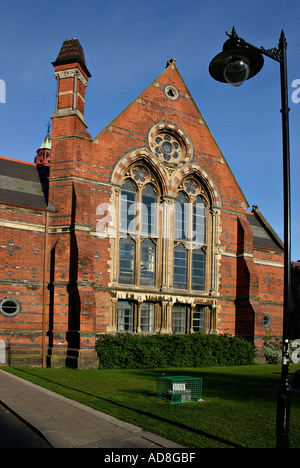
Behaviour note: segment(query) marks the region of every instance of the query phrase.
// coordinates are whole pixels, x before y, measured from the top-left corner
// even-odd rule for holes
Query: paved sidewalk
[[[185,448],[180,445],[163,438],[142,430],[141,428],[121,421],[104,413],[100,412],[38,386],[4,371],[0,369],[0,401],[9,409],[44,436],[53,448],[147,448],[151,449],[170,448]]]

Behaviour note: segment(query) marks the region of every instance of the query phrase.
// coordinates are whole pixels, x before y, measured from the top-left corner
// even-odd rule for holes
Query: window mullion
[[[193,230],[193,203],[189,198],[188,211],[188,240],[186,244],[187,250],[187,290],[189,291],[191,290],[192,280],[192,261],[193,243],[192,245],[193,239],[192,240]]]
[[[141,302],[138,301],[135,306],[134,309],[134,326],[133,331],[137,333],[139,333],[141,332],[140,323],[140,316]]]
[[[141,253],[141,190],[139,189],[137,193],[137,201],[136,222],[136,259],[135,266],[136,278],[136,282],[135,284],[139,286],[140,284],[140,275]]]

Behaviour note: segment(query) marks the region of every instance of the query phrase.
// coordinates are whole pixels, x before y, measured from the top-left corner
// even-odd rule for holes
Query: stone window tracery
[[[200,291],[206,291],[206,252],[207,248],[206,241],[207,236],[206,232],[207,203],[205,199],[203,190],[200,184],[194,178],[188,178],[182,184],[175,201],[174,210],[174,240],[173,263],[173,288],[178,289]]]
[[[178,168],[164,170],[162,165],[158,164],[151,169],[151,163],[155,161],[153,149],[151,162],[150,153],[145,152],[145,160],[140,152],[126,155],[128,166],[116,179],[114,200],[116,201],[117,225],[117,236],[114,242],[115,248],[112,287],[116,301],[113,309],[112,330],[139,333],[171,332],[175,330],[179,333],[210,330],[214,322],[214,311],[210,297],[217,279],[214,248],[217,213],[212,207],[211,196],[197,171],[196,165],[191,166],[190,170]],[[174,155],[178,150],[178,159],[183,158],[182,147],[177,148],[175,133],[164,131],[156,132],[157,144],[163,154]],[[168,187],[175,187],[174,180],[187,173],[177,187],[177,192],[167,192]],[[163,177],[161,181],[157,178],[160,170]],[[174,309],[173,299],[178,304]],[[136,162],[131,161],[136,157]]]
[[[142,165],[136,165],[129,170],[126,178],[121,186],[119,212],[119,264],[118,283],[125,284],[155,286],[156,280],[157,245],[158,241],[158,224],[157,219],[158,191],[158,187],[154,185],[150,171]]]
[[[178,163],[182,154],[182,149],[180,145],[178,140],[172,135],[168,133],[160,133],[155,139],[155,151],[158,156],[166,163]]]
[[[172,168],[181,166],[191,160],[193,155],[193,146],[189,137],[180,127],[168,122],[163,121],[155,124],[150,128],[148,135],[148,142],[150,149],[160,161],[165,165]]]

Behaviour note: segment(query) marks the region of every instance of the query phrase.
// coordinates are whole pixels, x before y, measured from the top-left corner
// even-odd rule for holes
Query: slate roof
[[[281,240],[260,212],[257,206],[253,206],[252,213],[247,213],[247,218],[250,224],[251,228],[253,232],[253,243],[254,247],[265,249],[276,250],[284,250],[283,242]]]
[[[24,162],[0,157],[0,203],[5,204],[12,204],[41,209],[48,209],[48,189],[49,185],[48,181],[49,171],[49,167],[39,167],[34,164]]]

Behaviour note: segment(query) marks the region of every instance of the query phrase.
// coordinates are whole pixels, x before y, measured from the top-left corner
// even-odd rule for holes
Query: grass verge
[[[276,444],[276,411],[277,389],[280,378],[281,365],[246,365],[244,366],[171,369],[128,370],[87,370],[26,368],[22,367],[8,367],[3,369],[48,389],[96,409],[179,443],[188,448],[274,448]],[[187,375],[203,378],[203,401],[195,403],[172,404],[168,401],[157,399],[157,378],[163,374],[168,375]],[[300,389],[294,389],[291,398],[290,448],[300,448]],[[300,364],[290,364],[290,375],[300,368]]]

